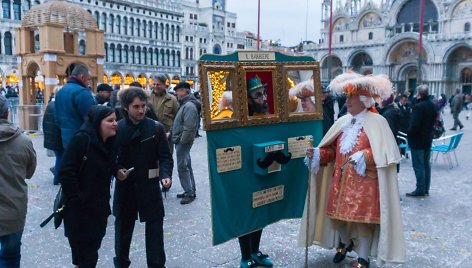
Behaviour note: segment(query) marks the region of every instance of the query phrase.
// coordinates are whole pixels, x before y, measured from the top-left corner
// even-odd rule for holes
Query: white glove
[[[366,165],[365,158],[363,151],[358,151],[349,157],[349,161],[353,164],[356,171],[360,176],[365,176]]]
[[[304,161],[306,166],[308,167],[311,159],[311,172],[315,175],[318,171],[320,166],[319,161],[320,163],[320,151],[318,147],[314,148],[313,149],[313,157],[311,158],[305,157]]]

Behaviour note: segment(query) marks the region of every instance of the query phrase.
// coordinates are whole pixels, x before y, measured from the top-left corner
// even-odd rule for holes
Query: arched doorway
[[[28,100],[24,103],[28,105],[35,104],[36,104],[37,99],[36,98],[37,93],[40,89],[44,90],[44,76],[43,76],[39,66],[36,62],[33,62],[28,66],[27,73],[26,85],[23,85],[23,92],[20,92],[24,100]]]
[[[364,74],[365,75],[374,73],[373,72],[373,61],[370,55],[364,52],[360,52],[355,55],[352,59],[350,65],[353,70],[358,73]]]
[[[171,85],[173,89],[180,81],[180,77],[177,75],[173,75],[171,81]]]
[[[6,86],[17,87],[18,85],[19,80],[18,71],[15,69],[10,69],[6,71],[5,72],[5,78]],[[2,81],[3,80],[0,80],[0,85]]]
[[[417,66],[413,65],[409,65],[403,69],[399,75],[401,81],[404,81],[404,87],[401,91],[400,89],[399,92],[403,92],[408,91],[414,92],[418,82],[418,77]]]
[[[146,74],[139,74],[138,79],[137,77],[137,81],[141,84],[143,88],[147,88],[147,79],[145,75]]]
[[[472,48],[465,44],[455,48],[450,54],[447,58],[446,63],[446,79],[451,82],[449,86],[450,90],[454,90],[456,88],[462,88],[466,90],[470,90],[471,85],[470,78],[469,74],[472,69]]]
[[[118,72],[114,72],[110,77],[110,85],[114,87],[117,85],[120,87],[122,86],[123,82],[123,78],[122,74]]]
[[[127,74],[126,74],[124,83],[125,87],[125,88],[129,87],[130,84],[135,81],[135,79],[133,75],[129,73]]]
[[[332,79],[343,72],[342,65],[342,61],[337,56],[333,55],[325,58],[322,62],[321,66],[321,70],[322,74],[321,74],[323,82],[324,81],[329,81],[329,79]],[[329,69],[329,62],[331,58],[331,71]],[[331,72],[330,75],[329,76],[329,72]]]
[[[472,92],[472,68],[464,68],[460,73],[460,81],[462,85],[462,90],[464,94],[471,94]]]
[[[214,45],[213,50],[213,54],[219,55],[220,53],[221,55],[221,46],[219,44],[215,44],[217,45]]]

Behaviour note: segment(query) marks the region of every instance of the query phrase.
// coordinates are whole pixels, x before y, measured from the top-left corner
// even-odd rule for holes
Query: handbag
[[[62,191],[62,187],[61,185],[58,191],[54,200],[53,209],[53,213],[44,220],[40,225],[41,228],[45,226],[50,221],[54,218],[54,226],[56,230],[61,224],[63,219],[63,212],[66,204],[65,203],[65,199]]]
[[[64,209],[66,208],[66,200],[62,190],[62,186],[61,185],[55,197],[53,206],[53,210],[52,214],[47,217],[40,225],[41,228],[45,226],[54,218],[54,225],[55,229],[60,228],[58,227],[62,224],[63,218]],[[80,175],[83,169],[85,163],[87,159],[87,154],[89,149],[90,141],[90,137],[89,139],[86,151],[82,159],[82,162],[78,173],[80,177]]]

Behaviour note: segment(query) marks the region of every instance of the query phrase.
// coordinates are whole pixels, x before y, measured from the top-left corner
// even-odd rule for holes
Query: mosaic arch
[[[333,22],[333,27],[334,31],[344,31],[349,29],[349,20],[347,18],[343,17],[340,18],[335,20],[334,24]]]
[[[472,0],[464,0],[455,6],[452,17],[455,18],[460,17],[464,17],[468,15],[472,15]]]
[[[390,49],[387,60],[387,64],[401,65],[412,62],[417,62],[418,58],[418,42],[415,40],[408,40],[394,46]],[[422,54],[423,63],[427,63],[427,54],[423,47]]]
[[[382,18],[379,14],[372,12],[370,12],[363,16],[359,24],[359,28],[368,28],[375,27],[381,25],[382,25]]]
[[[465,45],[463,45],[453,49],[453,50],[449,55],[447,59],[447,62],[453,64],[468,63],[472,63],[472,48]]]

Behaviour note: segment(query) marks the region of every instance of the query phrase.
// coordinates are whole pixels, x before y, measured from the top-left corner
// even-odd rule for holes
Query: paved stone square
[[[472,236],[470,230],[472,223],[472,180],[471,165],[472,138],[467,134],[472,132],[472,120],[465,120],[466,112],[461,112],[461,119],[465,126],[463,138],[457,151],[459,166],[449,169],[444,163],[441,155],[433,166],[430,196],[426,198],[406,198],[405,193],[415,189],[415,179],[410,159],[404,159],[401,164],[401,170],[399,174],[402,213],[407,250],[407,262],[402,265],[395,265],[391,267],[472,267]],[[192,150],[192,159],[197,185],[197,198],[192,204],[181,206],[176,196],[181,190],[176,170],[174,170],[174,183],[165,200],[166,216],[164,226],[167,261],[167,267],[173,268],[182,267],[239,267],[240,252],[238,242],[234,240],[215,247],[211,245],[211,213],[205,132],[199,130],[203,137],[196,140]],[[58,187],[52,185],[52,175],[48,169],[53,165],[54,158],[47,157],[43,145],[43,136],[39,134],[31,135],[38,157],[38,168],[33,178],[29,182],[29,205],[27,219],[23,237],[22,256],[22,267],[72,267],[69,245],[63,234],[63,227],[55,230],[52,223],[42,229],[38,225],[51,213],[53,200]],[[269,254],[274,261],[274,267],[304,267],[304,248],[297,247],[296,242],[300,219],[278,221],[264,229],[261,245],[262,251]],[[309,267],[350,267],[354,261],[354,255],[337,266],[331,262],[334,251],[312,246],[309,250]],[[137,223],[131,248],[131,267],[146,267],[143,225]],[[112,267],[113,250],[114,218],[110,216],[106,235],[100,248],[98,267]],[[446,111],[445,118],[446,129],[452,128],[452,115]],[[299,183],[305,183],[306,178],[299,178]],[[379,267],[373,261],[371,267]],[[454,132],[447,131],[448,136]]]

